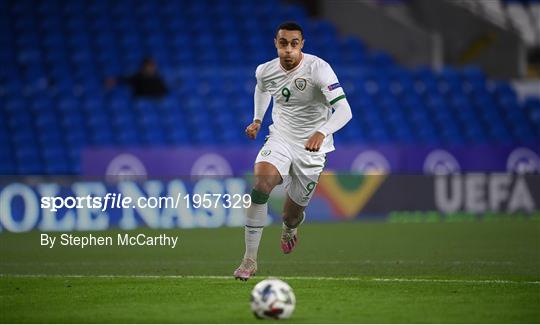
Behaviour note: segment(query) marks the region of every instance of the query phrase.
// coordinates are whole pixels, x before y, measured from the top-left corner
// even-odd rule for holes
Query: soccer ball
[[[283,281],[278,279],[267,279],[257,283],[251,293],[251,308],[255,316],[260,319],[288,319],[292,314],[295,307],[296,299],[291,287]]]

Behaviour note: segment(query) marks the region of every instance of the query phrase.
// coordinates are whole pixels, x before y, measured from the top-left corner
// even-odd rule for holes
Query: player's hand
[[[261,127],[261,121],[257,120],[256,120],[252,122],[245,130],[246,135],[251,139],[255,139]]]
[[[309,138],[305,145],[305,149],[309,151],[315,152],[319,151],[323,142],[325,138],[324,134],[321,134],[323,133],[317,131]]]

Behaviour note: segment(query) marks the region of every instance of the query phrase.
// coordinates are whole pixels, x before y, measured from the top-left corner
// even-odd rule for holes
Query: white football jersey
[[[290,140],[292,144],[302,148],[311,135],[323,126],[330,117],[332,113],[331,105],[345,97],[344,92],[334,72],[328,63],[314,55],[303,53],[303,58],[297,67],[288,71],[282,67],[278,58],[259,65],[256,70],[257,85],[261,91],[271,93],[273,100],[273,108],[272,115],[273,123],[270,127],[271,134],[275,133]],[[328,135],[325,139],[319,152],[324,153],[334,151],[333,139],[332,135]]]

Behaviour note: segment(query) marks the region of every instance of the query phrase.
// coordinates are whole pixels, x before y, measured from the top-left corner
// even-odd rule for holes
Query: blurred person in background
[[[119,84],[127,84],[132,90],[132,92],[135,97],[141,97],[160,98],[166,95],[168,92],[167,86],[158,71],[157,64],[153,58],[147,57],[142,62],[138,71],[132,75],[107,78],[105,82],[107,89],[111,89]]]

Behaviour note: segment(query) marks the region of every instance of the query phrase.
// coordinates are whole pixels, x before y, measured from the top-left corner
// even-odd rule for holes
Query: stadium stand
[[[458,68],[448,66],[438,72],[426,67],[408,69],[396,64],[387,53],[367,49],[361,39],[339,35],[333,25],[328,22],[309,18],[301,6],[283,4],[276,0],[257,2],[247,0],[221,1],[143,1],[121,0],[115,1],[51,0],[45,1],[0,1],[0,174],[78,174],[80,170],[80,151],[86,146],[177,146],[245,144],[249,141],[243,134],[245,126],[252,119],[252,94],[255,83],[254,72],[257,65],[276,56],[272,41],[275,26],[284,20],[296,20],[306,28],[306,52],[316,54],[331,63],[339,77],[353,109],[354,119],[336,138],[337,143],[392,143],[454,145],[476,143],[528,144],[540,142],[540,100],[532,97],[521,104],[508,81],[489,80],[481,70],[473,66]],[[171,91],[170,95],[159,101],[134,99],[125,87],[106,92],[102,82],[107,76],[125,74],[135,70],[142,58],[149,55],[156,59]]]
[[[474,12],[485,17],[495,23],[502,26],[510,26],[517,31],[528,47],[540,46],[540,0],[480,0],[476,1],[458,0],[454,3],[470,8]]]

